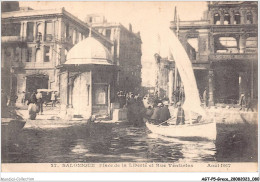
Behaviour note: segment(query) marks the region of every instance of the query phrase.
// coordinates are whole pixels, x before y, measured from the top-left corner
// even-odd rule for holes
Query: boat
[[[26,122],[26,121],[18,119],[4,118],[2,118],[1,125],[2,132],[12,133],[16,133],[18,132],[25,126]]]
[[[26,122],[26,120],[21,116],[20,115],[14,108],[5,108],[2,113],[1,124],[1,129],[3,133],[8,133],[13,134],[17,133],[25,126]]]
[[[169,137],[182,138],[206,138],[204,139],[215,141],[216,139],[217,132],[216,127],[216,123],[214,122],[206,122],[193,124],[177,125],[167,125],[169,126],[161,125],[155,125],[148,122],[146,122],[146,125],[149,130],[153,133]]]

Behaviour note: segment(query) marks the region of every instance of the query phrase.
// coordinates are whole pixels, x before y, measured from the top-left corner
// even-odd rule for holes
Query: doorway
[[[37,91],[37,89],[48,89],[48,87],[49,77],[47,75],[41,74],[36,74],[38,75],[33,75],[27,76],[26,81],[26,92],[28,92],[32,93],[33,91]]]
[[[93,105],[92,109],[93,114],[100,115],[108,115],[109,113],[109,96],[110,90],[109,85],[105,84],[93,84]]]

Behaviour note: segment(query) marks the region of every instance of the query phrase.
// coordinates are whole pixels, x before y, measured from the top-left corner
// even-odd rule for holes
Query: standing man
[[[177,104],[178,109],[177,107],[177,114],[176,125],[182,124],[183,126],[185,123],[185,115],[184,111],[181,106],[181,104],[179,101]]]
[[[208,107],[208,95],[207,88],[206,86],[204,91],[203,94],[204,107]]]
[[[43,105],[42,94],[43,93],[39,92],[36,94],[37,104],[37,105],[39,109],[40,114],[42,115],[43,111]]]
[[[22,93],[21,100],[21,102],[24,106],[26,101],[26,96],[25,98],[26,94],[24,90]]]
[[[51,95],[52,107],[55,107],[56,103],[56,95],[54,90]]]
[[[253,113],[254,111],[252,101],[249,93],[247,96],[247,100],[246,104],[247,112],[248,112],[250,108]]]
[[[243,93],[241,93],[240,100],[239,101],[240,109],[241,111],[244,107],[245,108],[246,103],[245,94]]]

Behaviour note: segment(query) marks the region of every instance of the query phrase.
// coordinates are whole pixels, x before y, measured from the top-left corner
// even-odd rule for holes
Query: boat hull
[[[201,123],[195,124],[189,125],[191,124],[179,125],[172,125],[168,126],[158,125],[154,125],[147,122],[146,121],[146,125],[149,130],[153,133],[165,136],[175,137],[180,138],[178,137],[185,138],[189,138],[194,137],[205,138],[209,140],[216,140],[217,131],[216,128],[216,123],[212,122],[208,123]]]
[[[4,122],[2,118],[1,129],[2,127],[2,132],[12,133],[16,133],[18,132],[25,126],[26,122],[21,120],[11,119],[4,119]]]

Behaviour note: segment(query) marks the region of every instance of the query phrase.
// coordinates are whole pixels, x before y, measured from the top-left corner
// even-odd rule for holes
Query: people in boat
[[[170,118],[171,118],[170,112],[168,106],[168,102],[167,101],[163,103],[161,108],[160,115],[160,122],[164,122],[168,120]]]
[[[154,124],[160,124],[160,116],[162,103],[159,103],[158,105],[154,107],[154,111],[151,117],[150,121]]]
[[[146,119],[150,119],[153,114],[154,110],[153,110],[152,106],[148,106],[148,108],[146,110],[145,117]]]
[[[203,93],[203,97],[204,107],[207,107],[208,105],[208,96],[207,87],[205,87],[205,89]]]
[[[181,106],[181,104],[179,101],[177,104],[177,112],[176,125],[183,124],[185,124],[185,116],[184,111]]]

